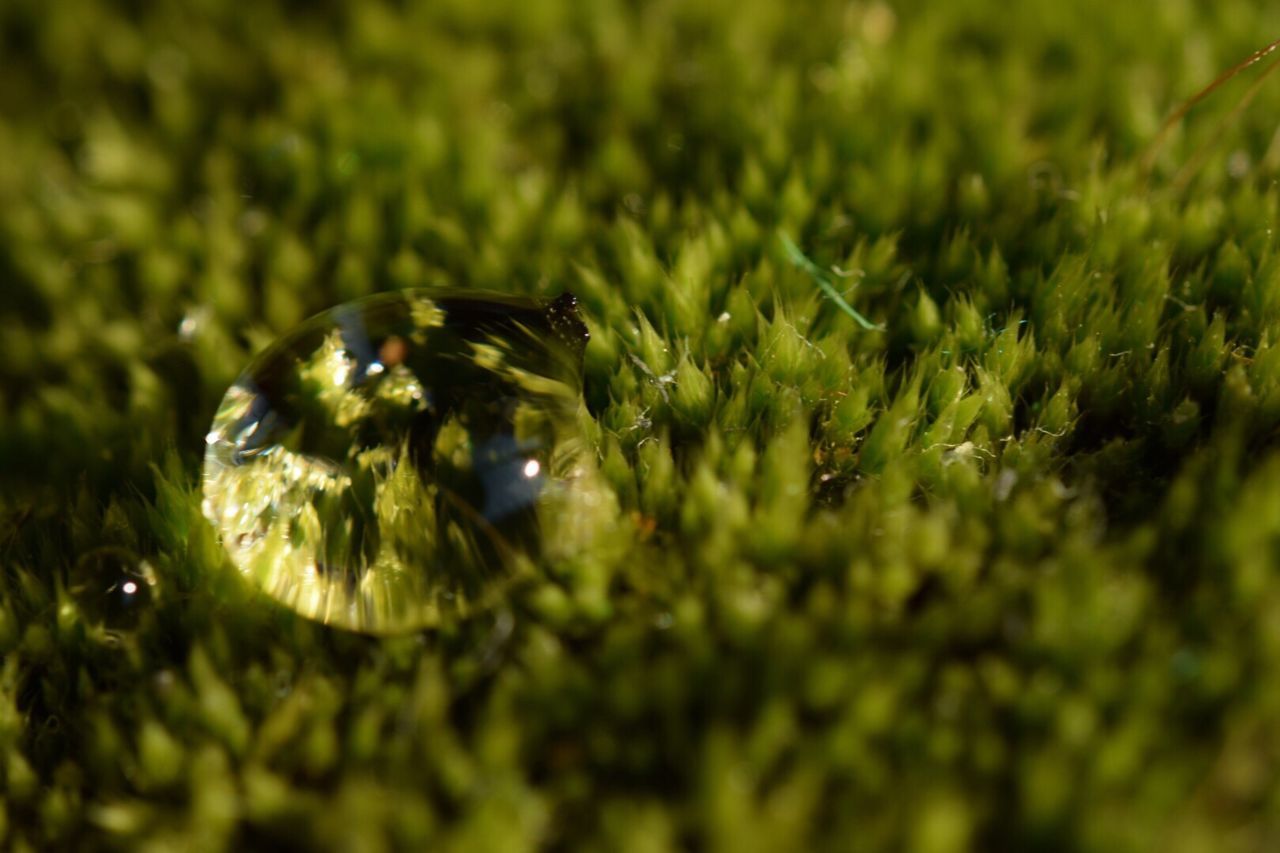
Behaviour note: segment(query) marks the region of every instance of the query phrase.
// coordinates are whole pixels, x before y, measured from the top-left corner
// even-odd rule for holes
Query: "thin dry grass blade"
[[[1172,183],[1175,192],[1180,192],[1187,186],[1203,164],[1212,148],[1218,143],[1228,127],[1235,122],[1254,99],[1271,74],[1280,66],[1280,58],[1269,64],[1244,94],[1229,114],[1221,120],[1208,140],[1199,147],[1177,173]]]
[[[1180,105],[1163,123],[1149,146],[1141,161],[1142,174],[1149,173],[1159,152],[1172,129],[1198,104],[1235,76],[1264,59],[1280,48],[1280,38],[1256,51],[1244,60],[1221,74],[1208,85]],[[1251,88],[1251,92],[1245,96],[1251,100],[1255,92]],[[1274,64],[1264,73],[1263,78],[1274,68]],[[1238,114],[1239,108],[1231,116]]]

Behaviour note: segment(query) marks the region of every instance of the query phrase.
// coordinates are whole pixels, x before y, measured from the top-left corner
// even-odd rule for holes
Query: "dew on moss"
[[[545,536],[573,528],[562,520],[597,489],[593,454],[582,428],[581,361],[587,333],[568,294],[550,302],[452,290],[414,290],[371,297],[328,310],[301,325],[255,359],[226,393],[206,438],[203,509],[239,571],[276,599],[307,617],[348,629],[377,633],[423,628],[485,608],[515,579],[534,571]]]

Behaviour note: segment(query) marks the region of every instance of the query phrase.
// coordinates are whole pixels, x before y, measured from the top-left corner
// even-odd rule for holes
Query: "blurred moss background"
[[[1224,69],[1280,33],[1280,8],[1242,2],[865,2],[470,0],[346,4],[4,0],[0,27],[0,847],[242,850],[250,847],[666,850],[908,849],[1265,850],[1280,844],[1280,262],[1276,238],[1279,80],[1263,89],[1184,192],[1170,180],[1249,84],[1241,80],[1191,114],[1144,181],[1135,162],[1165,113]],[[199,511],[200,442],[219,397],[252,353],[313,311],[378,290],[436,283],[580,297],[592,327],[585,390],[622,516],[599,555],[556,571],[491,615],[424,635],[379,641],[311,625],[251,594],[232,574]],[[155,574],[153,600],[126,620],[85,583],[113,559]],[[786,233],[884,333],[858,328],[786,254]]]

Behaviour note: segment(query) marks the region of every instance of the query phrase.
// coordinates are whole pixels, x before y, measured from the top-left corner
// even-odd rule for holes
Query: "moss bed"
[[[1188,182],[1177,177],[1251,84],[1242,78],[1191,113],[1145,176],[1138,163],[1164,115],[1219,72],[1280,33],[1280,9],[1232,0],[881,2],[462,0],[341,4],[5,0],[0,18],[0,848],[18,849],[842,850],[846,849],[1263,850],[1280,844],[1280,244],[1277,234],[1280,80],[1261,88]],[[366,293],[435,283],[534,294],[576,293],[591,327],[584,391],[616,513],[599,514],[600,548],[516,589],[496,611],[420,634],[379,640],[326,628],[279,608],[240,581],[200,513],[201,442],[220,396],[251,355],[308,315]],[[124,555],[155,574],[153,599],[126,625],[76,585],[105,554]],[[865,328],[828,295],[832,289],[881,330]]]

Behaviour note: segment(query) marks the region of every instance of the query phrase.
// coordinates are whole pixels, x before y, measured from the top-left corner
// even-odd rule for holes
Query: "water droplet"
[[[84,554],[77,560],[68,577],[67,590],[75,601],[78,610],[86,622],[109,631],[128,630],[136,626],[141,616],[151,604],[156,580],[151,565],[125,548],[103,547]]]
[[[197,306],[185,312],[178,326],[178,336],[181,341],[188,342],[195,340],[210,323],[213,311],[208,306]]]
[[[547,302],[449,290],[415,290],[376,296],[332,308],[301,325],[255,359],[226,393],[206,438],[203,508],[239,571],[279,601],[306,616],[349,629],[382,633],[428,627],[489,605],[513,578],[532,572],[547,537],[569,535],[584,525],[566,521],[598,487],[593,452],[582,431],[581,362],[586,333],[571,295]]]

